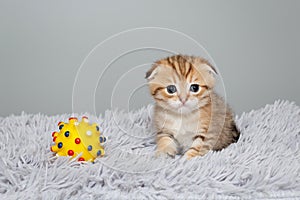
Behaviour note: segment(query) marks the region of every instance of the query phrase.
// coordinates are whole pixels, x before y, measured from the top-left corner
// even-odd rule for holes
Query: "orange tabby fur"
[[[173,156],[184,151],[187,158],[189,159],[195,156],[203,156],[210,150],[219,150],[238,140],[239,136],[239,132],[236,127],[231,110],[224,102],[213,90],[215,83],[215,76],[217,72],[209,62],[199,57],[177,55],[157,61],[147,73],[146,75],[151,93],[156,102],[154,110],[154,123],[157,130],[156,143],[157,141],[157,155],[166,154]],[[177,91],[171,95],[166,88],[170,85],[174,85]],[[199,85],[199,89],[196,93],[190,89],[191,84]]]

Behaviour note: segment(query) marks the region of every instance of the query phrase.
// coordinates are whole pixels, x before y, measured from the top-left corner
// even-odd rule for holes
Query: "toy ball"
[[[56,153],[56,155],[61,156],[70,156],[73,158],[80,156],[77,161],[94,161],[95,158],[102,156],[104,156],[105,152],[103,146],[100,145],[105,142],[106,138],[100,135],[100,131],[99,127],[96,123],[90,124],[87,117],[83,115],[81,122],[78,122],[78,119],[74,117],[69,118],[69,123],[58,122],[59,132],[52,132],[53,141],[56,145],[51,146],[51,151]]]

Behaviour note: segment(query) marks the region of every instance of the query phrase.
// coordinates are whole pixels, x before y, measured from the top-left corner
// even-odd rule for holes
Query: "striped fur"
[[[175,55],[155,62],[151,69],[146,74],[150,91],[156,102],[154,116],[154,123],[157,130],[157,154],[167,154],[171,156],[184,152],[186,157],[189,159],[195,156],[203,156],[210,150],[219,150],[238,140],[239,134],[234,121],[232,112],[221,97],[218,96],[213,90],[215,83],[215,76],[217,72],[213,66],[205,59],[191,56]],[[173,94],[168,93],[166,87],[169,85],[176,85],[177,92]],[[200,86],[200,92],[191,92],[190,89],[191,84],[196,84]]]

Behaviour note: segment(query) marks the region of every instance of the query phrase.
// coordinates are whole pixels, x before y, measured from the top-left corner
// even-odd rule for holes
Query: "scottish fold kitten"
[[[154,122],[157,133],[156,137],[157,147],[157,155],[164,154],[175,156],[175,154],[184,153],[187,159],[197,156],[203,156],[210,150],[220,150],[237,141],[240,135],[233,118],[233,114],[231,110],[221,97],[218,96],[213,90],[215,83],[216,70],[209,62],[202,58],[192,56],[177,55],[158,60],[146,74],[150,91],[155,101],[154,116]]]

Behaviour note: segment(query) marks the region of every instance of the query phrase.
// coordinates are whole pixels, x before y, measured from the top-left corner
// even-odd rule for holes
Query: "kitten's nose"
[[[179,98],[183,105],[184,103],[185,105],[185,103],[187,100],[187,98],[179,97]]]

